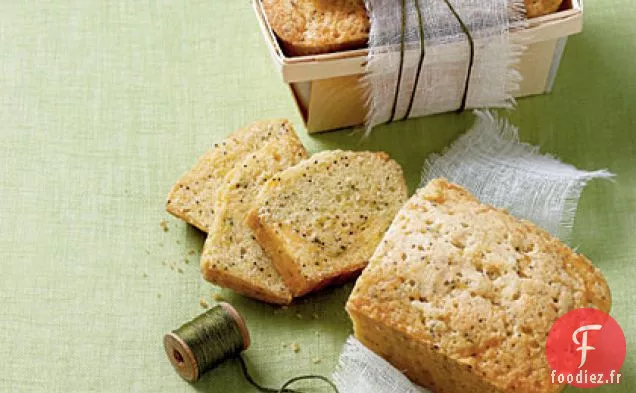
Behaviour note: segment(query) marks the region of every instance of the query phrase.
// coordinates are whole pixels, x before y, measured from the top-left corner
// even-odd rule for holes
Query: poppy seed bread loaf
[[[275,266],[295,296],[300,296],[335,282],[341,282],[359,273],[366,265],[369,258],[407,196],[407,189],[401,167],[384,153],[340,151],[322,151],[295,166],[282,171],[263,187],[248,218],[248,224],[253,229],[257,239],[270,256]]]
[[[346,306],[354,324],[355,335],[365,345],[386,359],[416,382],[438,393],[540,393],[561,391],[562,386],[552,384],[545,349],[547,333],[558,317],[575,308],[593,307],[608,313],[611,303],[610,291],[600,272],[583,256],[578,254],[543,230],[528,222],[513,217],[506,212],[483,204],[465,190],[438,178],[418,191],[400,211],[355,286]]]

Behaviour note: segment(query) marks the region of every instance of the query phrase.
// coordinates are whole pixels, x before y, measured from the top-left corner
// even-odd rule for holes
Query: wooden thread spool
[[[178,329],[169,333],[164,336],[164,348],[170,362],[180,376],[190,382],[196,382],[202,374],[221,362],[237,355],[248,348],[252,342],[244,320],[235,308],[226,302],[222,302],[217,305],[187,324],[183,325]],[[194,354],[200,351],[192,349],[193,342],[190,342],[179,334],[187,325],[207,317],[214,313],[219,313],[224,312],[230,318],[225,318],[235,324],[235,328],[240,332],[242,347],[235,347],[230,349],[230,353],[221,349],[216,357],[213,361],[200,359]],[[219,342],[206,342],[199,344],[210,346],[227,345],[219,340]],[[219,329],[226,328],[223,326],[218,326]],[[210,329],[216,329],[213,325]]]
[[[222,302],[175,330],[164,336],[164,349],[171,363],[180,376],[190,382],[195,382],[207,371],[226,360],[236,358],[241,366],[243,376],[247,382],[261,392],[266,393],[301,393],[287,387],[299,381],[314,380],[319,380],[329,385],[334,392],[339,393],[336,385],[326,377],[312,374],[296,376],[288,380],[279,388],[271,388],[260,385],[249,374],[246,363],[240,353],[250,347],[251,339],[244,320],[241,316],[230,304]]]

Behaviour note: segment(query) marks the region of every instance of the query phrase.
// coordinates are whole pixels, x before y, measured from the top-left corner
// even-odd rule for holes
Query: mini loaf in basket
[[[283,49],[288,55],[295,56],[333,52],[364,47],[367,43],[369,30],[369,21],[363,0],[263,0],[263,7],[270,25],[278,37]]]
[[[370,24],[364,0],[262,0],[264,10],[271,28],[278,38],[284,52],[290,56],[312,55],[353,49],[364,48],[368,43]],[[560,7],[563,0],[524,0],[528,18],[533,18],[556,12]]]
[[[398,214],[356,285],[346,307],[354,323],[355,336],[365,345],[386,359],[416,382],[438,393],[543,393],[560,391],[564,386],[552,384],[545,349],[547,333],[558,317],[575,308],[592,307],[608,313],[611,303],[610,291],[600,272],[583,256],[578,254],[543,230],[528,222],[514,218],[506,212],[483,204],[465,190],[438,178],[412,196]]]

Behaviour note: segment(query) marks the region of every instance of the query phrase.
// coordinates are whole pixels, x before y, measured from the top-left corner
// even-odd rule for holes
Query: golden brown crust
[[[575,308],[594,307],[608,312],[611,304],[610,290],[600,272],[583,256],[578,254],[543,230],[528,222],[514,218],[505,211],[482,204],[467,191],[442,179],[436,179],[418,191],[398,214],[356,286],[347,304],[347,309],[354,320],[357,336],[365,338],[374,329],[388,328],[387,345],[391,335],[402,338],[401,348],[386,348],[379,342],[377,351],[390,353],[392,362],[409,371],[409,376],[437,390],[478,393],[494,390],[456,386],[453,381],[477,377],[502,392],[555,392],[563,388],[550,382],[550,371],[545,354],[545,338],[556,318]],[[439,362],[453,363],[450,376],[436,371]],[[422,350],[420,358],[404,346],[434,349],[435,355]]]
[[[221,270],[213,269],[208,265],[201,265],[201,273],[206,280],[225,288],[230,288],[234,291],[248,297],[263,301],[268,303],[285,305],[290,304],[292,300],[292,296],[276,296],[276,293],[267,288],[259,286],[252,281],[246,281],[234,275],[227,274]]]
[[[558,11],[563,1],[564,0],[525,0],[526,12],[528,18],[533,18],[546,15]]]
[[[172,203],[171,197],[169,197],[168,200],[169,201],[166,205],[166,211],[174,216],[183,220],[187,223],[195,227],[201,231],[207,232],[207,229],[203,222],[199,220],[194,216],[189,214],[191,212],[187,208],[185,209]],[[168,195],[174,195],[179,193],[179,184],[175,184]]]
[[[363,0],[263,0],[263,7],[270,25],[278,37],[286,54],[294,56],[317,54],[359,48],[365,46],[368,39],[369,21]]]
[[[468,365],[459,363],[441,353],[438,348],[419,341],[406,332],[394,329],[389,320],[378,321],[358,312],[352,308],[347,308],[353,321],[356,338],[367,347],[391,363],[419,385],[428,387],[435,392],[461,393],[465,392],[502,393],[507,393],[491,384],[474,373]],[[439,379],[446,382],[442,385],[438,384]]]
[[[247,215],[246,223],[252,230],[256,239],[272,260],[272,262],[277,271],[285,278],[285,282],[292,292],[294,296],[300,296],[304,294],[302,290],[307,287],[308,283],[303,277],[297,266],[293,261],[282,245],[276,241],[276,237],[261,223],[257,210],[253,210]]]

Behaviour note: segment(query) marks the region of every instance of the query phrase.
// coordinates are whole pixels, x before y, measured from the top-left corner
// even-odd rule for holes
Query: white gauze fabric
[[[460,109],[469,67],[470,51],[467,37],[457,20],[444,0],[406,0],[406,18],[404,62],[394,120],[399,120],[406,117],[414,86],[420,58],[420,26],[415,4],[419,2],[424,30],[425,54],[413,100],[413,106],[409,117],[417,117]],[[508,33],[511,28],[524,26],[526,21],[523,0],[449,0],[468,28],[475,42],[475,59],[467,97],[467,108],[510,107],[514,105],[513,92],[518,90],[521,76],[514,68],[524,49],[523,45],[511,43]],[[402,0],[366,0],[371,23],[368,56],[363,79],[367,95],[367,133],[373,126],[390,121],[396,92],[401,54]]]
[[[333,375],[333,379],[340,393],[417,393],[429,391],[410,382],[406,376],[381,357],[367,348],[352,335],[346,342],[335,371]]]
[[[549,155],[540,155],[538,147],[519,142],[518,128],[486,111],[475,111],[477,119],[473,128],[456,140],[448,150],[441,155],[431,155],[428,159],[423,172],[422,185],[434,178],[443,177],[468,189],[483,202],[500,208],[504,208],[517,217],[529,220],[566,242],[569,240],[580,195],[587,182],[596,178],[608,178],[614,175],[605,170],[588,172],[580,170]]]
[[[538,147],[519,142],[517,128],[490,112],[476,111],[477,120],[473,128],[457,140],[441,155],[430,155],[423,171],[422,186],[435,177],[444,177],[468,189],[483,202],[509,210],[513,215],[530,220],[562,239],[567,239],[570,233],[580,195],[587,182],[595,178],[608,178],[614,175],[605,170],[586,172],[561,162],[552,156],[540,154]],[[354,338],[350,338],[345,345],[333,377],[341,393],[411,393],[425,390],[408,381],[403,373],[365,347]]]

